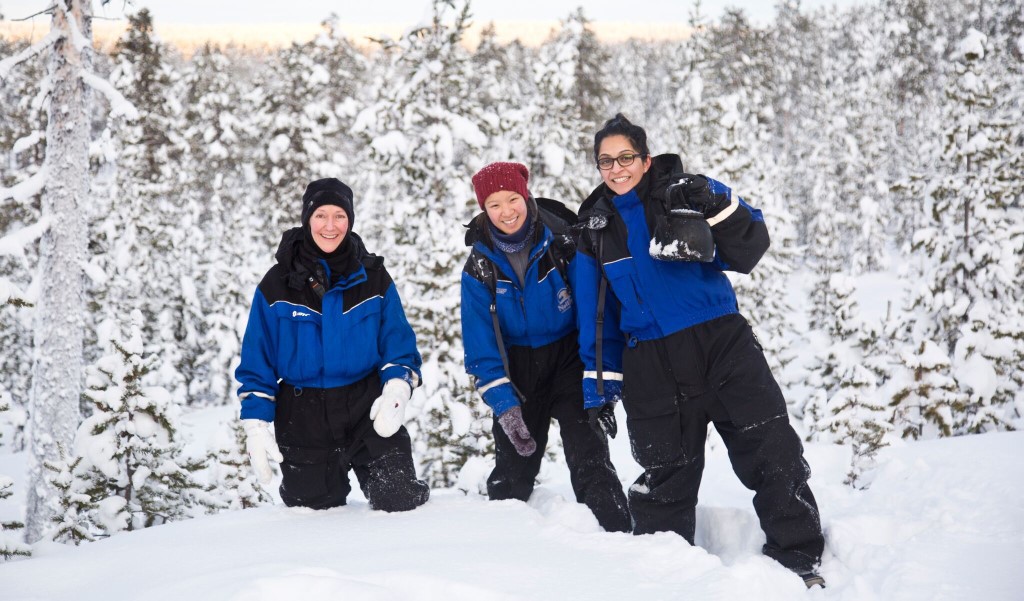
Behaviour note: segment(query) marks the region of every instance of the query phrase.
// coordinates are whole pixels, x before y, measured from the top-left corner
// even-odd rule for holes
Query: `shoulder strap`
[[[492,262],[488,274],[488,284],[492,294],[489,310],[491,315],[496,342],[506,378],[508,381],[520,403],[525,403],[525,398],[513,381],[511,377],[509,363],[504,343],[496,308],[496,269]]]
[[[570,295],[572,294],[572,290],[567,273],[567,266],[564,257],[560,257],[559,253],[555,253],[552,249],[554,242],[548,245],[546,252],[552,262],[559,273]]]
[[[603,378],[603,337],[604,313],[607,289],[607,280],[603,266],[603,239],[602,230],[591,230],[595,235],[595,258],[600,274],[597,303],[595,336],[595,351],[596,391],[599,397],[604,395]]]

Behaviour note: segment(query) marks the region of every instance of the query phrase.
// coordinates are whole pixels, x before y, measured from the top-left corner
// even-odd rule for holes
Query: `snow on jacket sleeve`
[[[381,351],[382,361],[379,369],[382,384],[394,378],[399,378],[409,384],[410,389],[414,389],[420,384],[422,359],[417,349],[415,334],[408,321],[395,285],[392,281],[383,297],[382,321],[378,336],[378,345]]]
[[[466,372],[475,378],[477,387],[486,403],[497,417],[514,407],[518,406],[519,402],[509,380],[506,376],[497,344],[489,309],[493,297],[487,286],[464,271],[461,282],[461,316]]]
[[[276,394],[278,390],[278,379],[274,365],[274,360],[278,337],[277,319],[272,316],[267,301],[258,288],[254,296],[241,348],[241,359],[234,376],[241,383],[238,392],[241,402],[241,419],[259,419],[270,422],[274,420]]]
[[[708,219],[716,247],[716,256],[715,263],[720,269],[749,274],[757,264],[768,248],[770,243],[767,229],[761,211],[750,206],[739,197],[734,195],[729,187],[719,181],[708,178],[712,194],[725,194],[729,200],[729,205],[718,214]]]
[[[594,256],[586,250],[579,248],[573,263],[575,284],[573,289],[576,297],[580,355],[584,366],[583,386],[584,390],[584,408],[601,406],[607,399],[596,394],[596,325],[598,295],[601,273]],[[602,376],[604,380],[622,381],[622,356],[624,345],[624,336],[619,325],[620,305],[609,285],[606,292],[602,336]]]

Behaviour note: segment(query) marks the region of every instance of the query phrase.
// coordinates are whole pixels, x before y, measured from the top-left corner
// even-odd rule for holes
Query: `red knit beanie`
[[[525,165],[512,162],[495,162],[484,167],[472,177],[472,181],[479,205],[483,210],[485,200],[493,193],[502,190],[508,190],[518,193],[525,199],[529,198],[527,184],[529,177],[529,171]]]

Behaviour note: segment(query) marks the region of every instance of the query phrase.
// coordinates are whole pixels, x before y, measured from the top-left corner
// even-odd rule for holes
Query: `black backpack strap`
[[[566,286],[566,288],[571,296],[572,292],[571,285],[569,281],[567,270],[567,266],[565,263],[564,258],[560,258],[553,250],[554,243],[552,241],[547,248],[546,253],[554,265]]]
[[[493,328],[498,349],[506,378],[508,381],[520,403],[525,403],[525,397],[513,382],[511,377],[509,363],[500,327],[496,306],[496,266],[488,259],[489,265],[487,282],[491,291],[491,303],[489,309],[491,315]]]
[[[595,335],[595,353],[596,389],[598,396],[604,396],[603,381],[603,338],[604,312],[607,290],[607,280],[603,267],[603,237],[600,230],[592,230],[596,237],[595,244],[596,260],[600,274],[597,303]]]

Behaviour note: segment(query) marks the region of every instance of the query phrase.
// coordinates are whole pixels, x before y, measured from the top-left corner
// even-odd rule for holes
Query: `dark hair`
[[[615,135],[621,135],[627,138],[639,153],[645,157],[651,155],[647,143],[647,135],[643,128],[632,123],[621,113],[617,113],[613,118],[606,121],[601,129],[595,134],[594,143],[594,160],[596,161],[599,155],[599,149],[602,142],[605,138]]]

